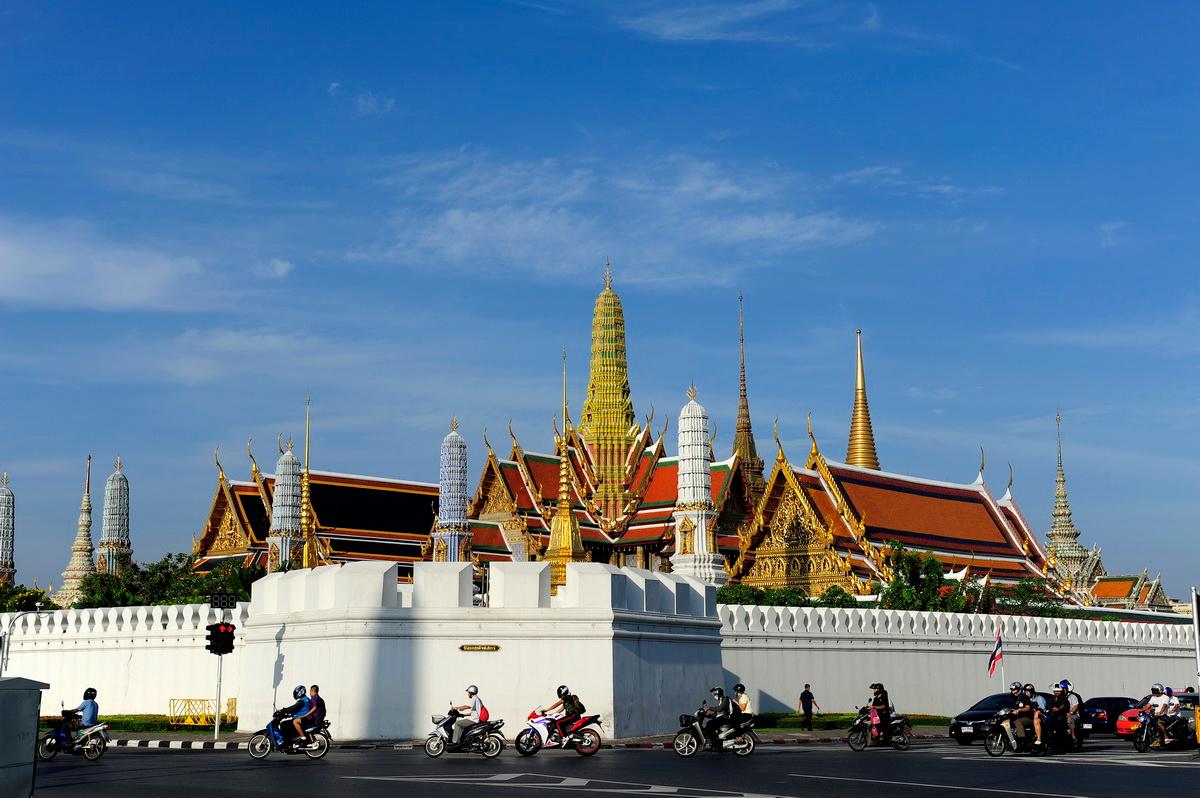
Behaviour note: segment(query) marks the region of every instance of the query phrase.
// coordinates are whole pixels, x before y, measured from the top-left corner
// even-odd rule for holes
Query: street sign
[[[208,602],[209,606],[215,609],[235,609],[239,601],[238,597],[231,594],[212,594],[208,596]]]

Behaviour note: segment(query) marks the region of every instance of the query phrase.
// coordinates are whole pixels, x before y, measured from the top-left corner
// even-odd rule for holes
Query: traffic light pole
[[[216,698],[214,726],[214,741],[219,740],[219,729],[221,714],[221,691],[222,671],[223,655],[218,655]]]

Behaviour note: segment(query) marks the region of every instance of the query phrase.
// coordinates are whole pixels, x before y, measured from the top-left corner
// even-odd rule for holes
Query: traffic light
[[[234,641],[236,628],[232,623],[221,622],[209,625],[205,628],[208,633],[206,637],[207,642],[206,650],[213,654],[220,655],[231,653],[234,649]]]

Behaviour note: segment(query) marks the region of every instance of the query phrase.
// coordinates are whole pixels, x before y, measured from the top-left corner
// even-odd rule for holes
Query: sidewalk
[[[252,734],[243,732],[222,732],[219,741],[213,742],[211,735],[192,732],[165,731],[161,732],[111,732],[113,738],[112,745],[119,747],[180,749],[185,750],[245,750]],[[843,743],[845,739],[844,730],[825,730],[814,732],[770,732],[760,736],[763,745],[797,745]],[[335,735],[333,748],[409,750],[422,748],[423,740],[346,741],[338,740]],[[604,744],[603,748],[670,748],[674,734],[612,740]],[[914,726],[914,739],[938,739],[947,737],[947,730],[940,726]]]

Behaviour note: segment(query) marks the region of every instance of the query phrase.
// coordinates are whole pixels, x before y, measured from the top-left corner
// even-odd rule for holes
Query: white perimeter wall
[[[721,605],[722,657],[728,683],[745,682],[758,711],[794,711],[805,682],[810,683],[818,704],[827,712],[850,711],[864,703],[871,693],[867,684],[882,681],[899,712],[955,715],[984,695],[1005,690],[999,667],[994,678],[988,679],[987,664],[999,623],[1003,625],[1005,680],[1032,681],[1043,691],[1053,682],[1067,677],[1083,697],[1108,695],[1142,697],[1154,681],[1178,687],[1197,686],[1192,626],[1188,625],[1068,620],[1043,618],[863,609],[798,608]]]
[[[237,625],[234,654],[225,655],[222,706],[228,697],[238,697],[238,665],[247,605],[223,613],[203,605],[185,605],[67,610],[20,617],[13,627],[10,659],[4,676],[22,676],[51,684],[41,701],[43,714],[56,714],[62,702],[67,708],[78,706],[86,687],[96,687],[102,714],[167,714],[171,698],[215,698],[217,657],[206,651],[206,626],[224,619]],[[0,614],[1,635],[16,613]]]

